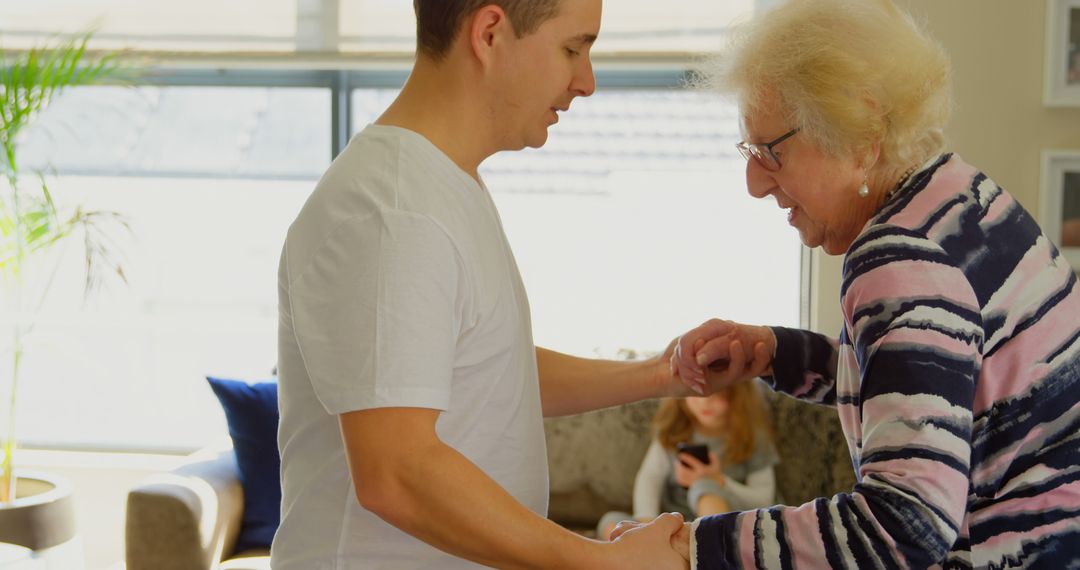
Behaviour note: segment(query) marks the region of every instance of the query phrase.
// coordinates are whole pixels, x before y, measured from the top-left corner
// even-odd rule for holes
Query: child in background
[[[632,518],[643,522],[650,521],[663,512],[680,512],[690,521],[700,516],[770,506],[775,502],[775,480],[773,466],[780,460],[773,444],[765,403],[755,382],[745,382],[730,387],[707,397],[693,397],[663,400],[653,421],[654,437],[635,479]],[[632,517],[624,512],[609,512],[601,518],[597,530],[599,538],[606,539],[616,524]],[[705,463],[687,453],[680,453],[677,446],[682,443],[707,445],[709,462]]]

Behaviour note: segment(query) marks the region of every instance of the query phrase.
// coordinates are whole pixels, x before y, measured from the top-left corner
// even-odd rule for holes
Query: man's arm
[[[674,343],[662,355],[642,361],[615,361],[579,358],[538,347],[536,349],[543,413],[545,417],[570,415],[641,400],[669,396],[684,396],[691,393],[680,381],[673,381],[668,363]]]
[[[530,511],[460,453],[440,441],[434,427],[440,411],[420,408],[382,408],[341,414],[341,427],[357,498],[362,506],[395,527],[447,553],[497,568],[683,568],[683,559],[669,547],[671,534],[678,530],[678,525],[660,526],[623,544],[609,544],[583,538]]]

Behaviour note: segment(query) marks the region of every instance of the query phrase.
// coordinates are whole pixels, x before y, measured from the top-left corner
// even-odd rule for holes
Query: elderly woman
[[[680,337],[671,366],[700,390],[762,375],[778,392],[837,408],[858,477],[854,490],[797,507],[779,507],[700,518],[689,530],[689,552],[695,568],[930,568],[1076,567],[1080,562],[1080,295],[1075,274],[1025,210],[985,174],[944,150],[942,130],[950,110],[949,66],[942,49],[889,0],[791,0],[741,27],[716,73],[716,85],[736,96],[740,109],[748,190],[755,198],[774,198],[806,245],[845,256],[840,298],[844,324],[838,340],[806,331],[710,321]]]

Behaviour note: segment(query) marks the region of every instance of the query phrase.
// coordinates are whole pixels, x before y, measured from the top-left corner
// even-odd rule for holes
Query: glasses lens
[[[752,157],[750,151],[745,142],[740,142],[735,145],[740,155],[746,160],[750,160]]]
[[[779,170],[780,166],[774,155],[767,149],[757,145],[751,145],[750,149],[754,157],[766,170],[775,172]]]
[[[766,148],[762,146],[739,141],[735,146],[743,158],[748,161],[752,159],[756,160],[766,170],[774,172],[780,170],[780,164],[777,158]]]

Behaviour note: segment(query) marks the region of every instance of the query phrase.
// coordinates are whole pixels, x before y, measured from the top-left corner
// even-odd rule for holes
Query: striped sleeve
[[[902,567],[923,568],[942,562],[960,534],[969,491],[972,415],[976,379],[981,365],[982,325],[975,293],[960,269],[936,243],[900,229],[881,225],[854,244],[842,295],[846,326],[839,348],[834,398],[854,456],[858,480],[853,490],[796,507],[777,507],[709,517],[695,525],[696,568],[780,568],[815,567],[849,568]],[[789,390],[797,384],[785,384],[786,377],[777,382]]]
[[[774,357],[773,376],[764,379],[773,389],[803,400],[824,405],[835,405],[836,401],[835,381],[837,361],[838,344],[836,340],[813,332],[779,327],[771,327],[777,341],[776,353]]]

